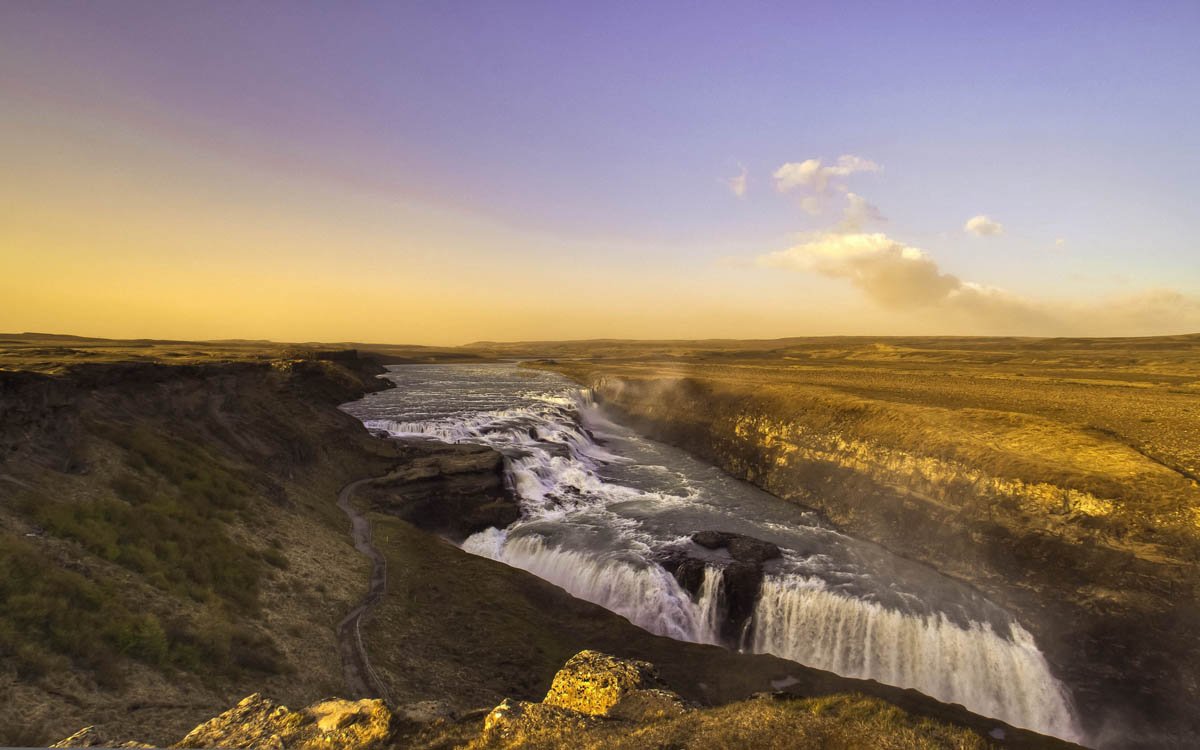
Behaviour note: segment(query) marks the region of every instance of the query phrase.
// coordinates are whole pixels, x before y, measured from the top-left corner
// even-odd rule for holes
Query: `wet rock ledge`
[[[399,467],[385,478],[375,481],[361,491],[374,511],[396,516],[421,528],[460,542],[472,534],[490,527],[505,528],[520,516],[519,502],[506,483],[502,454],[486,446],[444,443],[438,440],[399,440]]]

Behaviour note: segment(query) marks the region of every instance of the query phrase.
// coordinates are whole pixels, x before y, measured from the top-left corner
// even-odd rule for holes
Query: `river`
[[[660,635],[772,654],[840,674],[910,688],[1011,724],[1073,740],[1080,736],[1067,693],[1052,673],[1031,635],[1004,611],[977,592],[925,566],[900,558],[873,544],[839,533],[806,509],[774,497],[672,447],[649,440],[610,419],[583,388],[558,375],[507,364],[393,366],[386,376],[398,386],[342,407],[374,431],[488,445],[502,452],[523,516],[506,529],[489,529],[465,540],[463,549],[528,571]],[[728,555],[698,547],[689,538],[694,532],[707,530],[733,532],[777,544],[783,556],[765,563],[765,576],[752,614],[735,643],[720,634],[724,605],[722,574]],[[710,559],[699,591],[689,594],[658,561],[671,549]]]

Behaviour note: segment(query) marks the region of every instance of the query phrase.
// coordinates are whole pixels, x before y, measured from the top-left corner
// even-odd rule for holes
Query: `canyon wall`
[[[623,374],[617,369],[559,367],[592,387],[596,399],[617,417],[651,437],[682,447],[781,498],[816,509],[839,528],[975,585],[1016,614],[1035,635],[1061,678],[1071,687],[1083,721],[1099,745],[1188,743],[1200,725],[1197,709],[1198,624],[1196,590],[1196,483],[1108,435],[1037,417],[979,409],[949,409],[875,400],[833,390],[693,377]]]

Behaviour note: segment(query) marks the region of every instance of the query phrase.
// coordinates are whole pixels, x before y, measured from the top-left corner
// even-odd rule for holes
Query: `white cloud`
[[[873,222],[887,221],[878,208],[856,193],[846,192],[847,203],[839,229],[845,232],[859,232],[866,223]]]
[[[870,160],[860,157],[852,155],[841,155],[834,166],[827,168],[830,175],[847,176],[856,172],[876,172],[880,170],[880,166],[876,163]]]
[[[760,256],[757,261],[763,266],[818,273],[828,277],[845,279],[865,293],[870,299],[887,308],[900,309],[913,308],[936,304],[945,300],[951,292],[962,286],[962,282],[954,276],[942,273],[924,251],[894,240],[882,233],[840,233],[828,232],[811,237],[807,241],[788,249]]]
[[[803,162],[792,162],[786,163],[779,167],[773,175],[776,181],[776,188],[780,193],[799,186],[812,187],[819,192],[824,189],[827,178],[823,173],[820,159],[809,159]]]
[[[879,165],[867,159],[853,155],[841,155],[833,165],[823,166],[821,159],[808,159],[802,162],[791,162],[783,164],[773,174],[778,192],[785,192],[798,188],[802,188],[818,194],[825,193],[833,183],[840,191],[845,189],[832,178],[843,178],[859,172],[876,172],[880,170]]]
[[[739,175],[727,179],[725,182],[727,186],[736,197],[741,198],[745,195],[747,188],[748,170],[743,166],[741,166],[741,171]]]
[[[1003,225],[996,221],[985,215],[978,215],[969,219],[964,226],[964,231],[981,237],[988,236],[998,236],[1004,233],[1004,229]]]
[[[1200,331],[1200,298],[1168,289],[1154,289],[1127,296],[1087,302],[1052,302],[1031,300],[1004,290],[964,280],[942,271],[935,261],[924,251],[880,233],[828,232],[806,236],[801,243],[787,249],[761,255],[755,260],[758,266],[810,273],[847,281],[873,302],[888,310],[928,316],[928,322],[944,326],[948,321],[974,331],[998,335],[1054,335],[1079,336],[1146,335]]]
[[[786,249],[759,255],[754,261],[757,266],[819,275],[847,282],[878,306],[943,330],[952,329],[992,335],[1131,336],[1200,331],[1200,297],[1168,289],[1150,290],[1128,297],[1081,302],[1029,299],[1009,291],[969,281],[944,271],[927,252],[881,233],[863,231],[867,223],[887,221],[878,208],[847,187],[847,178],[857,173],[880,171],[880,165],[858,156],[844,155],[831,165],[824,165],[820,159],[785,163],[773,173],[777,192],[798,194],[801,209],[816,215],[845,199],[841,222],[831,230],[801,236],[798,244]],[[980,238],[1004,235],[1004,225],[982,213],[964,222],[964,231]],[[1054,239],[1054,248],[1063,248],[1068,242],[1063,238]]]

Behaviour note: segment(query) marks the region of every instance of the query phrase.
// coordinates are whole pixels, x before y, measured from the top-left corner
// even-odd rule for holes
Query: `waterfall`
[[[656,634],[692,642],[720,644],[729,586],[718,559],[711,558],[694,598],[655,559],[660,550],[686,548],[694,531],[706,529],[729,530],[775,542],[786,554],[770,567],[740,642],[722,645],[773,655],[843,675],[909,688],[1019,726],[1073,740],[1079,737],[1068,697],[1029,633],[988,601],[931,570],[892,557],[864,542],[817,528],[790,507],[752,487],[720,476],[680,451],[649,441],[599,415],[591,394],[549,374],[522,372],[505,365],[429,366],[399,368],[389,375],[403,387],[374,393],[351,407],[367,427],[393,434],[489,445],[503,454],[510,484],[520,499],[523,517],[507,529],[488,529],[465,540],[462,549],[525,570]]]
[[[997,634],[990,624],[971,623],[965,628],[948,620],[945,615],[917,616],[888,609],[878,604],[829,592],[819,580],[768,576],[764,581],[755,611],[750,648],[850,677],[873,679],[891,685],[911,688],[944,701],[959,703],[977,713],[992,716],[1018,726],[1067,738],[1079,736],[1069,701],[1028,632],[1013,622],[1008,639]]]
[[[723,575],[720,570],[711,566],[706,566],[702,583],[697,600],[697,607],[701,614],[701,620],[699,624],[698,633],[701,637],[694,640],[718,645],[720,641],[719,635],[722,612],[721,602]]]
[[[462,546],[464,550],[525,570],[564,589],[578,598],[594,603],[623,616],[634,624],[650,632],[680,640],[715,644],[714,615],[709,615],[684,591],[670,574],[656,564],[576,550],[565,550],[546,544],[536,534],[507,538],[504,532],[490,528],[467,539]],[[715,609],[715,584],[708,584],[709,578],[719,580],[719,574],[704,579],[712,590],[709,605]]]
[[[766,576],[752,618],[745,650],[774,655],[838,674],[912,689],[1018,726],[1074,740],[1080,735],[1067,697],[1029,633],[1013,622],[1006,637],[997,633],[989,623],[956,624],[942,614],[920,616],[828,591],[819,579],[790,576]],[[707,566],[700,589],[694,599],[661,567],[617,555],[558,548],[535,534],[510,537],[506,531],[490,529],[470,537],[463,545],[464,550],[528,571],[582,599],[602,606],[655,634],[698,643],[720,644],[723,580],[720,568]]]

